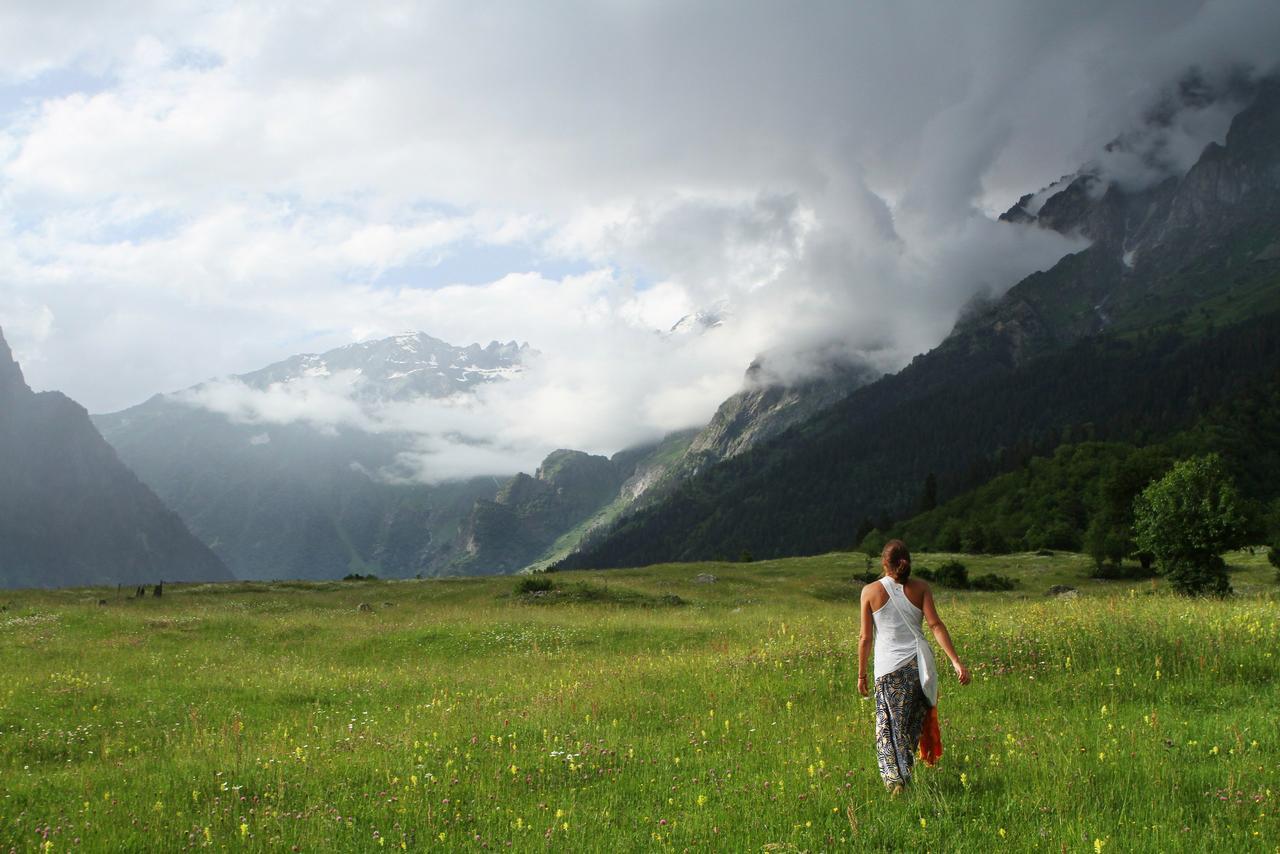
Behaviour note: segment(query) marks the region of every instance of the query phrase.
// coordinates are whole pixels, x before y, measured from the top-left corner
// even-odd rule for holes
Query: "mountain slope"
[[[462,529],[459,556],[453,568],[468,575],[515,571],[528,567],[541,568],[576,549],[625,510],[634,507],[670,475],[672,467],[685,456],[694,431],[672,434],[656,444],[621,451],[608,458],[567,450],[552,451],[532,477],[520,472],[504,485],[493,500],[479,499]]]
[[[610,535],[562,563],[566,567],[615,566],[735,555],[745,548],[759,556],[805,553],[850,546],[860,519],[883,514],[902,515],[915,505],[926,475],[936,473],[940,493],[955,495],[1032,454],[1056,447],[1066,429],[1092,429],[1099,438],[1158,436],[1186,424],[1200,409],[1275,367],[1280,349],[1280,249],[1272,251],[1280,230],[1280,87],[1271,81],[1233,122],[1225,146],[1210,146],[1189,173],[1138,193],[1092,185],[1098,179],[1079,175],[1046,202],[1023,226],[1085,232],[1094,243],[1044,272],[1030,276],[993,304],[971,312],[939,347],[761,446],[700,472],[661,503],[620,521]]]
[[[435,484],[408,483],[381,474],[395,467],[399,454],[414,449],[412,435],[390,431],[370,432],[356,426],[298,421],[281,423],[245,417],[240,400],[256,400],[254,394],[285,396],[333,388],[350,407],[446,398],[519,375],[527,347],[494,342],[487,346],[456,347],[421,333],[349,345],[325,353],[296,356],[254,372],[171,395],[158,395],[138,406],[94,419],[108,440],[147,483],[171,505],[240,578],[336,578],[352,572],[398,577],[447,573],[455,557],[459,526],[479,498],[492,498],[499,485],[490,477]],[[223,408],[213,412],[198,402]]]
[[[201,580],[230,580],[231,574],[212,552],[197,540],[178,517],[129,471],[93,426],[85,409],[58,392],[32,393],[0,333],[0,586],[49,586]]]

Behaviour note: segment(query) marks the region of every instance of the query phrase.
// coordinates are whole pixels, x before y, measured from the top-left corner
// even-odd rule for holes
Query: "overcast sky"
[[[775,353],[780,372],[806,369],[805,352],[834,344],[892,370],[943,338],[961,305],[979,290],[1000,291],[1080,245],[1033,230],[994,223],[992,213],[1096,157],[1111,138],[1143,127],[1143,118],[1193,65],[1212,82],[1241,67],[1266,71],[1280,58],[1280,6],[1271,0],[1032,3],[1016,0],[949,2],[621,2],[194,4],[11,1],[0,9],[0,322],[35,388],[59,388],[98,413],[286,357],[413,329],[456,343],[525,340],[545,355],[519,397],[528,455],[563,444],[604,452],[707,419],[759,352]],[[1164,170],[1185,169],[1206,141],[1223,136],[1233,103],[1183,112],[1158,135]],[[691,311],[723,304],[732,318],[711,334],[667,341],[654,335]]]

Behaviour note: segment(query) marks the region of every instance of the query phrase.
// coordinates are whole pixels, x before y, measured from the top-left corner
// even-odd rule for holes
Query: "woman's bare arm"
[[[868,677],[868,660],[872,650],[873,640],[874,623],[869,593],[871,587],[864,587],[861,595],[860,608],[861,612],[858,654],[858,690],[861,696],[865,697],[869,696]]]
[[[937,612],[931,589],[928,584],[922,581],[925,586],[923,609],[924,617],[938,643],[950,660],[961,684],[966,686],[970,681],[970,673],[961,661],[955,649],[947,629]]]

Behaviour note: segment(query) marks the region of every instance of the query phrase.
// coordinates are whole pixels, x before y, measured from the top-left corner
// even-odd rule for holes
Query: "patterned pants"
[[[925,717],[929,707],[920,685],[919,672],[916,663],[912,662],[875,680],[876,720],[875,736],[879,769],[886,786],[891,789],[896,785],[906,786],[910,783],[915,756]]]

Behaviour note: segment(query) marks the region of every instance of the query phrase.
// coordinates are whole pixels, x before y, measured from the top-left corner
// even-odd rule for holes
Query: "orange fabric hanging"
[[[937,706],[935,705],[928,710],[921,733],[919,744],[919,755],[926,765],[933,766],[943,754],[943,750],[938,719]]]

